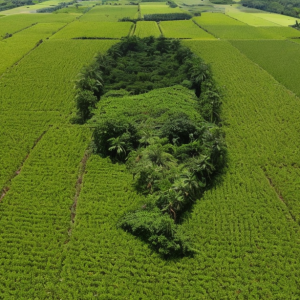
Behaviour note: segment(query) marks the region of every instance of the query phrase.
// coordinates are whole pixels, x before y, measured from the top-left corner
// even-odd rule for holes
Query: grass
[[[103,5],[101,6],[97,6],[92,9],[81,18],[80,21],[87,22],[116,22],[120,19],[126,17],[134,18],[137,17],[137,9],[138,9],[137,5],[116,6],[112,5],[113,6],[107,5]]]
[[[184,38],[203,39],[214,39],[214,37],[202,29],[198,26],[191,20],[184,20],[182,21],[166,21],[160,22],[160,26],[164,36],[168,38]]]
[[[120,38],[129,35],[130,32],[133,25],[131,22],[121,22],[117,23],[109,22],[78,22],[78,21],[70,24],[53,36],[53,39],[68,39],[85,37],[92,38]]]

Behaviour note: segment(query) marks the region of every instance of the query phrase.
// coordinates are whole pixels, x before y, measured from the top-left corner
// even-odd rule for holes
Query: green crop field
[[[80,21],[89,22],[108,22],[106,21],[116,22],[120,19],[126,17],[133,18],[137,17],[137,7],[136,5],[116,6],[106,5],[102,5],[104,6],[97,6],[92,9],[81,18],[80,17]]]
[[[160,25],[163,35],[168,38],[184,38],[203,39],[214,39],[214,37],[202,29],[198,26],[191,20],[183,20],[181,21],[166,21],[160,22]]]
[[[297,19],[289,16],[279,15],[280,14],[266,13],[261,13],[257,14],[253,14],[253,15],[264,19],[271,22],[284,26],[294,25]]]
[[[84,13],[85,13],[86,10],[90,8],[87,6],[80,6],[76,7],[75,5],[71,6],[70,4],[70,6],[63,8],[59,10],[55,11],[55,13],[60,14],[60,13],[67,14],[80,15]]]
[[[60,31],[51,38],[56,39],[64,39],[83,38],[81,37],[90,38],[119,38],[124,37],[129,35],[132,27],[132,23],[128,22],[121,22],[117,23],[109,22],[80,22],[76,21],[78,22],[73,22]]]
[[[91,60],[94,54],[99,51],[104,52],[116,41],[81,40],[72,40],[64,41],[54,40],[43,43],[33,52],[22,60],[22,63],[18,64],[12,71],[5,74],[2,78],[0,84],[1,91],[0,100],[2,111],[36,111],[55,111],[66,112],[70,111],[73,106],[72,99],[74,92],[73,88],[74,84],[73,80],[78,72],[81,66]],[[65,118],[64,113],[61,118]],[[32,89],[33,84],[35,88]]]
[[[218,25],[223,26],[246,26],[246,24],[237,20],[234,19],[224,14],[220,13],[204,13],[200,16],[202,17],[195,17],[194,19],[199,25],[204,26],[208,26],[212,25],[214,26]]]
[[[67,112],[71,112],[73,107],[72,100],[74,96],[74,92],[73,88],[74,84],[73,80],[83,64],[91,60],[94,54],[99,51],[105,52],[115,41],[96,41],[69,40],[67,41],[46,41],[28,55],[13,69],[2,76],[0,83],[1,94],[0,95],[0,103],[1,109],[0,118],[2,127],[0,138],[2,145],[0,155],[0,181],[2,185],[11,178],[26,155],[45,128],[56,123],[69,123],[69,117]],[[9,119],[13,115],[13,119]],[[29,130],[32,126],[33,130]]]
[[[36,23],[52,23],[56,22],[61,23],[68,23],[74,20],[76,16],[69,15],[65,16],[66,15],[44,14],[25,14],[23,15],[19,15],[7,16],[0,19],[0,39],[2,39],[6,33],[13,34],[30,26],[31,26]]]
[[[300,88],[299,84],[300,76],[299,72],[300,62],[298,58],[300,54],[300,45],[289,41],[234,41],[233,44],[236,47],[249,58],[271,74],[274,78],[299,96],[300,96]]]
[[[297,20],[292,17],[259,11],[239,4],[221,5],[203,1],[189,0],[178,3],[181,7],[171,8],[164,2],[142,2],[136,5],[124,0],[103,2],[85,1],[77,9],[74,4],[53,13],[32,13],[38,8],[56,6],[59,0],[52,0],[1,12],[0,25],[0,290],[0,299],[146,299],[178,300],[235,299],[300,299],[300,121],[299,114],[300,92],[300,31],[290,27]],[[190,118],[198,121],[200,131],[207,126],[197,113],[205,98],[211,106],[220,94],[222,104],[218,115],[227,146],[226,166],[199,199],[183,214],[178,225],[185,238],[193,243],[193,255],[165,258],[141,238],[116,226],[128,211],[148,211],[146,199],[153,199],[152,186],[157,182],[149,174],[149,196],[139,187],[135,172],[130,173],[125,164],[96,153],[97,143],[92,137],[96,125],[110,119],[117,124],[124,119],[137,120],[143,131],[151,128],[148,117],[160,118],[156,130],[178,113],[185,123]],[[84,124],[75,124],[78,108],[78,85],[84,74],[93,73],[92,62],[100,63],[102,74],[96,84],[117,87],[95,105],[88,103],[91,119]],[[226,13],[205,13],[190,20],[151,22],[147,21],[117,22],[122,18],[136,19],[146,14],[166,14],[209,7]],[[159,37],[155,48],[143,46],[148,52],[134,53],[137,37]],[[176,138],[151,136],[147,142],[138,140],[153,146],[156,137],[169,152],[178,151]],[[170,71],[175,65],[171,58],[177,58],[178,68],[175,75],[181,85],[160,88],[159,84],[175,82]],[[148,88],[147,93],[137,95],[122,85],[136,77],[133,88]],[[172,160],[166,165],[177,179],[186,177]],[[145,159],[138,148],[133,163]],[[216,128],[212,128],[201,142],[205,145]],[[209,90],[213,82],[208,80],[211,73],[216,83],[216,90]],[[179,72],[188,68],[189,80],[183,78]],[[168,47],[177,51],[168,56],[162,51]],[[118,65],[118,69],[103,68],[109,63]],[[123,136],[131,136],[131,129],[128,125]],[[118,150],[127,152],[121,139]],[[194,90],[187,90],[194,82],[200,83]],[[128,61],[120,53],[126,48]],[[193,144],[196,132],[188,136]],[[162,172],[162,165],[157,165],[156,173]],[[201,147],[200,157],[208,158]],[[194,160],[195,149],[188,148]],[[187,57],[189,48],[196,54]],[[155,39],[149,38],[145,42],[150,44]],[[198,87],[200,99],[194,94]],[[111,152],[117,144],[110,143]],[[92,80],[85,81],[94,88]],[[84,8],[94,6],[87,13]],[[171,187],[163,181],[169,192]],[[205,61],[196,60],[198,55]],[[136,73],[138,61],[141,65]],[[175,235],[170,226],[170,234]]]
[[[139,37],[144,38],[142,37],[152,36],[159,37],[161,34],[158,26],[156,22],[152,21],[149,21],[145,22],[137,22],[134,34]]]
[[[269,21],[261,17],[260,18],[260,14],[256,14],[256,15],[250,13],[238,12],[227,12],[226,15],[245,23],[251,26],[258,26],[256,27],[265,26],[271,27],[278,26],[282,26],[278,24],[271,21]]]
[[[265,39],[282,39],[300,37],[300,32],[292,28],[288,27],[254,27],[233,19],[223,14],[211,13],[207,13],[202,15],[204,16],[194,18],[197,23],[203,28],[216,37],[223,39],[241,40],[246,39],[252,40]],[[223,25],[220,24],[224,21]]]
[[[1,41],[0,44],[0,51],[2,55],[0,57],[0,74],[2,74],[7,68],[11,66],[19,60],[32,49],[36,46],[39,41],[44,39],[52,35],[66,24],[62,23],[39,23],[14,35],[11,37]]]
[[[140,4],[141,13],[142,15],[149,14],[160,14],[175,13],[179,13],[183,11],[178,7],[174,8],[171,8],[167,5],[162,5],[158,3],[159,4],[153,5],[144,5],[143,2],[141,6]]]

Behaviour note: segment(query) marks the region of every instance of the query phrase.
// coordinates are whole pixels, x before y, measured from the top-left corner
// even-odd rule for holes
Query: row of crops
[[[19,64],[8,69],[0,79],[0,144],[0,187],[7,187],[4,197],[0,196],[0,298],[7,299],[240,299],[299,299],[300,257],[299,148],[299,88],[298,61],[300,44],[282,39],[298,36],[298,32],[292,28],[268,25],[273,15],[266,15],[270,20],[258,22],[257,16],[247,18],[248,25],[222,14],[207,14],[189,21],[157,22],[137,22],[133,32],[133,23],[113,22],[124,16],[136,17],[137,7],[128,6],[122,13],[121,7],[97,6],[77,20],[77,16],[65,14],[19,15],[0,18],[0,36],[13,32],[13,37],[4,40],[6,52],[1,66],[10,67],[21,58]],[[132,189],[132,175],[128,174],[125,167],[95,155],[89,156],[82,183],[78,178],[83,169],[81,163],[91,138],[91,129],[69,124],[74,108],[74,81],[78,72],[85,63],[89,63],[97,51],[105,52],[116,40],[73,40],[74,37],[120,38],[131,33],[141,37],[152,35],[196,39],[183,42],[211,64],[217,81],[223,90],[223,116],[229,153],[227,170],[221,181],[198,201],[182,223],[183,228],[192,238],[198,253],[193,257],[166,261],[139,239],[115,227],[117,220],[129,209],[134,209],[142,198]],[[80,191],[74,217],[70,216],[76,191]],[[157,9],[146,3],[140,6],[148,13]],[[214,37],[228,39],[248,39],[248,41],[218,41]],[[41,38],[45,41],[27,55]],[[22,43],[18,50],[11,50]]]
[[[36,46],[37,46],[41,43],[43,39],[47,38],[67,24],[64,23],[39,23],[27,29],[26,29],[15,35],[5,40],[0,43],[0,50],[1,54],[0,61],[0,75],[8,68],[18,61],[31,50]]]

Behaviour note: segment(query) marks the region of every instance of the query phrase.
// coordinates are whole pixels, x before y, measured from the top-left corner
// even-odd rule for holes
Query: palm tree
[[[126,143],[123,141],[122,136],[118,136],[120,137],[112,138],[108,139],[109,142],[111,146],[109,149],[109,151],[114,151],[116,152],[118,156],[126,155],[126,151],[125,149]]]
[[[193,66],[191,69],[191,80],[195,89],[195,94],[196,92],[197,97],[199,97],[201,93],[201,84],[207,77],[207,73],[208,67],[206,64],[202,63],[198,63],[194,65]]]
[[[95,66],[90,65],[83,68],[77,77],[77,80],[75,80],[75,87],[76,89],[92,91],[96,96],[100,96],[100,93],[103,87],[104,82],[103,81],[102,74],[101,70],[100,70]]]
[[[169,168],[174,165],[176,165],[176,159],[170,154],[164,151],[164,147],[160,144],[155,144],[147,147],[145,151],[147,153],[145,153],[148,159],[152,162],[158,166]]]
[[[142,130],[141,135],[142,133],[142,136],[140,140],[139,139],[140,144],[146,145],[154,144],[159,138],[157,135],[156,137],[154,133],[151,129],[145,128],[147,129]]]

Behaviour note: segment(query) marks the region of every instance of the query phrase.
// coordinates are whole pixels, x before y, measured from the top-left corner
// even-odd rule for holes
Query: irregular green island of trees
[[[180,224],[184,214],[201,196],[205,190],[212,186],[215,175],[221,172],[225,161],[226,151],[223,132],[219,126],[220,118],[220,95],[209,67],[202,59],[195,55],[178,41],[151,37],[142,39],[135,37],[128,37],[111,47],[105,56],[97,55],[93,63],[82,70],[76,83],[77,93],[76,99],[78,112],[76,122],[94,125],[94,150],[104,157],[109,156],[114,163],[125,163],[128,169],[133,174],[135,190],[145,196],[138,207],[124,215],[119,221],[118,226],[148,242],[155,249],[164,256],[190,255],[194,252],[192,242],[188,234],[184,233]]]

